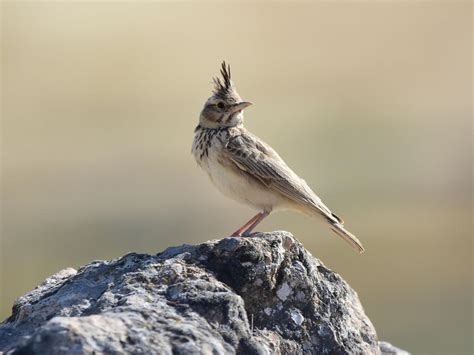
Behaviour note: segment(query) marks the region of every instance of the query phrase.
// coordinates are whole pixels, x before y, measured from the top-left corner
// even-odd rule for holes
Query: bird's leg
[[[270,214],[270,212],[264,211],[260,213],[259,212],[258,218],[256,218],[254,222],[243,232],[242,236],[246,237],[250,235],[251,231],[265,218]]]
[[[231,236],[236,237],[240,237],[251,227],[252,227],[255,222],[261,218],[262,212],[260,212],[234,232]]]

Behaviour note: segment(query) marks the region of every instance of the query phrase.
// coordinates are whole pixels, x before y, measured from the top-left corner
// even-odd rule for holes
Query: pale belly
[[[238,202],[246,205],[260,211],[265,211],[269,212],[285,208],[285,200],[280,194],[271,191],[244,174],[238,173],[234,169],[224,166],[219,162],[217,153],[212,153],[201,161],[201,166],[207,173],[213,183],[222,194]]]
[[[271,190],[258,181],[253,179],[248,175],[242,172],[231,162],[224,162],[222,154],[222,149],[226,149],[222,146],[222,141],[217,134],[211,138],[212,148],[207,149],[207,154],[202,154],[203,150],[200,144],[199,133],[195,135],[192,152],[201,168],[206,172],[212,182],[222,194],[238,202],[246,205],[260,211],[267,211],[267,212],[286,209],[293,209],[292,203],[288,199],[277,192]]]

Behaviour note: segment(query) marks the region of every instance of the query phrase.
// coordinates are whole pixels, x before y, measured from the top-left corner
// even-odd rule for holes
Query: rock
[[[380,340],[379,345],[382,355],[410,355],[408,352],[400,349],[387,342],[381,341]]]
[[[197,246],[187,245],[169,248],[156,256],[132,253],[111,261],[95,261],[77,270],[67,269],[52,276],[31,292],[17,299],[10,317],[0,324],[0,351],[15,354],[109,354],[132,353],[155,354],[400,354],[407,354],[385,342],[379,343],[374,327],[365,314],[356,294],[341,277],[327,268],[315,258],[288,232],[254,233],[250,238],[228,238],[210,241]]]

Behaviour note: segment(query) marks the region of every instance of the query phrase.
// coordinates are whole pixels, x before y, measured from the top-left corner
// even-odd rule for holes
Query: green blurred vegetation
[[[2,7],[2,233],[0,316],[8,317],[13,300],[62,268],[119,256],[130,251],[155,253],[168,246],[224,237],[254,213],[220,195],[196,166],[189,150],[201,105],[210,94],[212,76],[216,75],[221,59],[229,61],[240,95],[255,104],[246,111],[246,127],[270,143],[362,240],[368,253],[358,256],[321,224],[290,212],[269,217],[259,230],[285,229],[294,233],[310,251],[349,281],[357,291],[381,338],[415,353],[434,354],[467,354],[472,352],[472,2],[321,2],[316,4],[264,3],[52,2],[3,2]]]

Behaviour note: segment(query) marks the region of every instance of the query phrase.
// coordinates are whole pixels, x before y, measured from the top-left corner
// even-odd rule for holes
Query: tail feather
[[[360,254],[364,252],[365,250],[361,242],[352,234],[343,227],[342,224],[336,223],[332,223],[330,226],[331,230],[333,231],[345,241],[355,250]]]
[[[365,251],[365,249],[360,241],[351,233],[343,227],[344,221],[340,217],[330,211],[328,207],[319,200],[317,204],[316,203],[312,205],[310,210],[303,210],[303,212],[316,217],[322,218],[328,223],[330,228],[356,251],[361,254]]]

